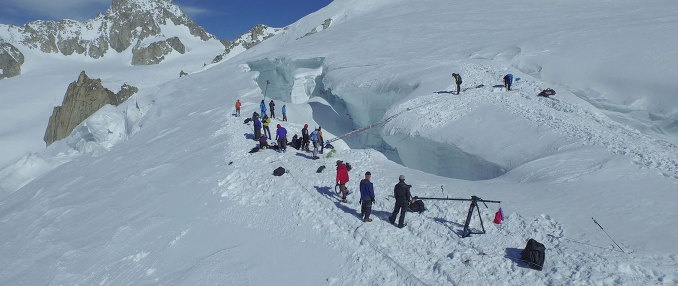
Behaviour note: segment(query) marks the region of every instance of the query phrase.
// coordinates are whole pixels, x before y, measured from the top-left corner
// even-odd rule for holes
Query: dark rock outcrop
[[[163,41],[155,42],[146,47],[142,47],[134,48],[133,50],[132,65],[148,65],[160,63],[164,60],[165,56],[169,54],[173,51],[177,51],[181,54],[185,54],[185,47],[181,41],[178,37],[173,37]]]
[[[0,43],[0,79],[16,76],[21,74],[21,67],[24,62],[24,56],[17,48],[12,45],[8,43]]]
[[[45,133],[44,140],[48,146],[54,142],[62,139],[68,136],[72,130],[99,109],[107,104],[118,105],[123,102],[139,90],[136,87],[125,84],[117,94],[103,87],[100,79],[90,79],[83,70],[80,75],[77,81],[71,83],[68,88],[61,106],[55,107],[51,116]]]

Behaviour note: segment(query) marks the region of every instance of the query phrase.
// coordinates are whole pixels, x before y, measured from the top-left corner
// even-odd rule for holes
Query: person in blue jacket
[[[361,196],[360,200],[361,206],[361,216],[364,222],[371,222],[372,220],[370,217],[372,206],[375,200],[375,197],[373,183],[370,181],[371,177],[371,172],[367,171],[364,179],[360,181],[360,192]]]
[[[263,99],[262,98],[260,105],[261,114],[262,118],[265,116],[266,116],[266,109],[267,111],[266,105]]]
[[[503,78],[505,89],[506,87],[506,91],[510,91],[511,90],[511,86],[513,81],[513,75],[511,74],[506,74]]]
[[[286,138],[287,130],[279,124],[277,124],[276,137],[277,142],[279,147],[279,151],[286,152],[287,140]]]
[[[286,105],[283,105],[283,106],[281,110],[283,117],[283,121],[287,121]]]
[[[253,116],[254,135],[255,138],[253,139],[258,140],[261,136],[261,132],[262,124],[260,120],[258,115],[254,115],[256,116]]]

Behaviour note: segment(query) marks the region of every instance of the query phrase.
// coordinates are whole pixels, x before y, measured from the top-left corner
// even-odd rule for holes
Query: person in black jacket
[[[400,215],[397,227],[402,228],[405,226],[404,221],[407,208],[411,199],[411,195],[410,191],[411,185],[406,184],[404,175],[399,175],[399,183],[395,185],[394,192],[394,196],[396,200],[393,212],[389,218],[390,223],[395,225],[395,219],[400,211]]]

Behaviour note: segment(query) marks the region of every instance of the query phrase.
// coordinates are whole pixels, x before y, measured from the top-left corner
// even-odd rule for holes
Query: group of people
[[[460,93],[461,89],[462,80],[461,76],[457,73],[452,73],[452,77],[456,85],[456,92],[457,96]],[[513,82],[514,78],[512,74],[507,74],[503,77],[504,87],[506,88],[506,92],[511,90],[511,86]]]
[[[406,184],[404,175],[399,175],[399,182],[395,185],[394,190],[395,205],[393,211],[389,217],[389,222],[399,228],[405,227],[405,216],[410,204],[417,200],[413,199],[410,191],[411,185]],[[372,206],[375,201],[375,195],[373,183],[371,181],[371,172],[367,171],[359,184],[360,191],[361,219],[365,222],[372,222],[371,218]],[[347,202],[346,196],[348,192],[346,184],[349,180],[348,168],[346,163],[341,160],[336,160],[336,167],[337,172],[336,177],[336,181],[341,193],[341,201],[345,203]],[[398,218],[397,225],[395,219]]]
[[[272,139],[272,135],[269,126],[274,113],[275,104],[272,99],[269,104],[270,109],[265,108],[267,107],[263,99],[260,104],[261,115],[254,111],[251,119],[254,129],[254,140],[259,140],[259,149],[266,149],[271,147],[268,143],[268,139]],[[309,133],[307,123],[301,131],[302,137],[298,139],[296,134],[291,142],[293,147],[304,151],[309,152],[313,152],[313,160],[321,158],[317,154],[323,154],[324,148],[324,142],[321,125]],[[275,138],[279,151],[286,152],[286,148],[288,144],[287,137],[287,130],[279,124],[276,125],[276,134]],[[236,108],[236,116],[240,116],[241,103],[238,99],[235,104]],[[283,121],[287,121],[285,105],[282,106]],[[271,118],[265,113],[270,110]],[[311,143],[313,147],[312,151],[310,149]],[[296,140],[300,142],[297,144]]]
[[[311,152],[310,147],[311,143],[313,147],[312,153],[313,151],[313,159],[319,159],[318,154],[323,154],[324,146],[324,141],[321,126],[319,126],[315,129],[309,134],[308,129],[308,124],[305,124],[301,131],[302,137],[300,138],[301,142],[300,149],[306,152]]]
[[[267,139],[272,138],[269,126],[271,119],[266,115],[261,119],[259,119],[259,114],[254,111],[251,121],[253,122],[254,132],[254,140],[259,140],[259,149],[265,149],[270,148],[270,146]],[[278,151],[282,152],[286,152],[287,142],[287,132],[286,128],[282,127],[281,124],[277,124],[276,129],[276,134],[275,139],[277,143]],[[262,133],[262,128],[264,132]]]
[[[262,118],[268,117],[267,116],[266,112],[267,110],[266,105],[263,99],[260,104],[260,109]],[[236,112],[235,115],[236,117],[240,117],[240,112],[242,104],[239,99],[237,99],[235,104],[235,108]],[[269,105],[268,103],[270,110],[271,118],[275,118],[275,104],[273,100],[270,100]],[[283,115],[282,121],[287,121],[287,118],[286,105],[283,105],[281,109],[282,117]],[[270,133],[269,136],[270,138]]]

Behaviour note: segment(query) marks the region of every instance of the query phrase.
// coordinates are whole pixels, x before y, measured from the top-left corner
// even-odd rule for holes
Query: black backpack
[[[346,165],[347,171],[351,171],[352,167],[350,164],[350,163],[347,162]]]
[[[544,97],[548,97],[556,94],[555,90],[551,89],[552,88],[547,88],[539,93],[538,96]]]
[[[542,270],[545,259],[545,249],[544,245],[540,243],[533,239],[529,239],[525,248],[525,249],[521,251],[521,260],[527,263],[531,269]]]
[[[283,167],[279,167],[277,168],[273,171],[273,175],[276,176],[282,176],[286,171]]]
[[[421,200],[417,200],[413,202],[412,202],[409,207],[410,211],[415,212],[421,213],[424,212],[425,208],[424,202]]]

